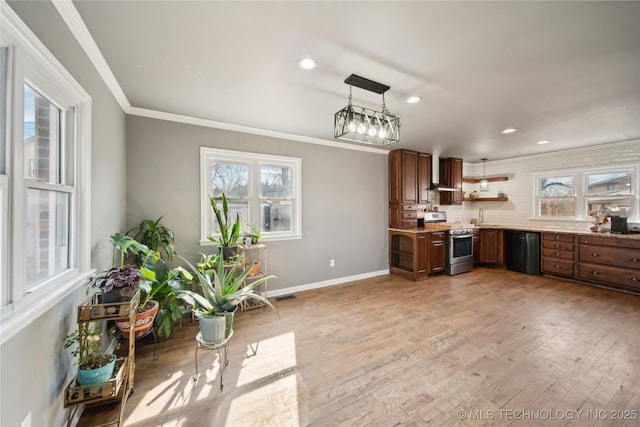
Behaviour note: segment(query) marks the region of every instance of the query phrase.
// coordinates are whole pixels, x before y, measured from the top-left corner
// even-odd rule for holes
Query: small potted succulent
[[[77,346],[71,351],[71,355],[77,358],[78,370],[78,381],[80,385],[88,385],[107,381],[111,378],[115,366],[116,358],[114,354],[100,353],[100,330],[96,327],[92,327],[87,323],[80,323],[77,330],[67,335],[64,340],[64,347],[69,348],[75,345]]]

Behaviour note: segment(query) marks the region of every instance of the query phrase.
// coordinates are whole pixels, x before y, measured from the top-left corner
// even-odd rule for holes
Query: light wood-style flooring
[[[216,351],[198,351],[201,375],[197,383],[193,383],[196,324],[187,320],[167,342],[158,344],[159,361],[152,361],[152,344],[138,344],[135,390],[125,407],[125,426],[426,426],[534,425],[553,426],[640,426],[640,297],[575,283],[492,268],[476,268],[473,272],[455,276],[437,276],[416,284],[390,275],[296,294],[296,299],[276,302],[280,317],[263,308],[237,314],[229,354],[229,364],[224,373],[224,390],[219,390],[219,365]],[[86,411],[80,426],[103,422],[109,406],[99,411]]]

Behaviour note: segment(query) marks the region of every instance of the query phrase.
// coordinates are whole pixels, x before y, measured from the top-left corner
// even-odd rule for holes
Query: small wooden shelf
[[[499,201],[508,201],[508,197],[498,197],[478,198],[471,198],[465,197],[464,200],[466,202],[473,202],[492,201],[490,202]]]
[[[498,176],[496,177],[486,177],[485,179],[489,182],[509,181],[507,176]],[[480,183],[483,178],[469,177],[463,177],[463,182],[466,183]]]

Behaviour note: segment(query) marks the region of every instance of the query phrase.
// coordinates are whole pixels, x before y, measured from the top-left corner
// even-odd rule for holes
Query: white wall
[[[441,207],[447,212],[449,221],[469,222],[472,218],[478,218],[478,209],[483,208],[485,224],[494,224],[520,226],[530,226],[538,228],[560,228],[570,230],[587,231],[591,225],[590,221],[577,222],[535,220],[531,219],[534,211],[534,174],[543,171],[606,166],[636,164],[640,163],[640,140],[635,140],[536,155],[486,162],[486,176],[508,175],[509,181],[490,183],[490,192],[481,193],[482,197],[495,197],[498,191],[504,192],[508,198],[508,202],[466,202],[461,206]],[[483,173],[483,163],[471,164],[465,163],[463,167],[465,176],[481,177]],[[471,184],[465,184],[464,187],[468,193],[475,187]]]
[[[103,269],[111,263],[111,252],[110,235],[125,228],[125,115],[96,71],[50,2],[13,1],[8,4],[92,97],[92,168],[91,231],[91,266]],[[76,372],[71,357],[63,347],[63,338],[70,328],[75,328],[76,306],[85,298],[85,289],[81,288],[66,297],[61,303],[41,313],[34,313],[28,320],[29,324],[0,347],[0,426],[19,426],[29,413],[32,426],[59,426],[64,424],[67,412],[63,407],[63,392],[66,385]]]

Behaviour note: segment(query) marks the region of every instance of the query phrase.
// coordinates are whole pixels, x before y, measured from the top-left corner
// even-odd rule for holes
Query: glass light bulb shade
[[[482,179],[480,182],[480,191],[488,191],[489,189],[488,181],[486,179]]]

